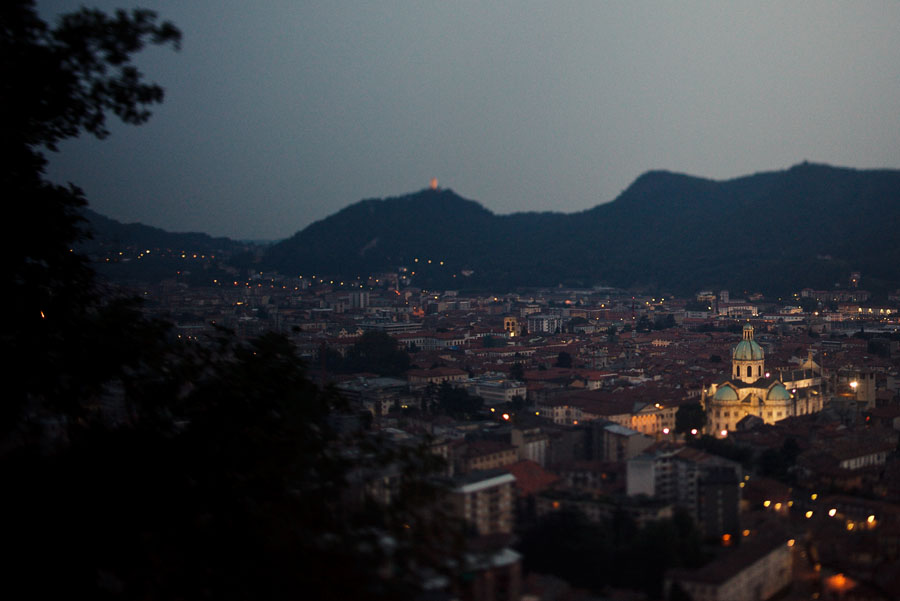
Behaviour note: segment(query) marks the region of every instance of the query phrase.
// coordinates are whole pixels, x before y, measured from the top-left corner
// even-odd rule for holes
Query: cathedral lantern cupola
[[[747,383],[752,383],[764,376],[764,352],[762,348],[754,339],[754,330],[752,325],[748,324],[744,326],[742,340],[734,347],[732,355],[732,377]]]

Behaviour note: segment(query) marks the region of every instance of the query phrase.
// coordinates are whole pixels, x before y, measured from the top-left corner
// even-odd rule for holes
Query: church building
[[[811,356],[797,369],[779,372],[776,376],[765,370],[765,354],[763,349],[754,339],[754,328],[748,324],[743,327],[742,339],[733,349],[730,377],[724,377],[704,389],[702,401],[707,413],[707,426],[717,438],[726,436],[728,431],[738,430],[738,422],[749,416],[755,416],[768,425],[789,417],[821,411],[823,404],[821,367],[813,361]]]

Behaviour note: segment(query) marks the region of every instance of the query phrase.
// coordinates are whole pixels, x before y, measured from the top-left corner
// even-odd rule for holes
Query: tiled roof
[[[526,496],[540,492],[560,481],[559,476],[545,469],[535,462],[528,460],[522,460],[504,468],[516,477],[516,487],[521,495]]]

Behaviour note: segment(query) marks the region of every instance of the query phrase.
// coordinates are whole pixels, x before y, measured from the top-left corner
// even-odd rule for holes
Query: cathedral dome
[[[762,348],[753,338],[753,327],[749,324],[744,326],[743,331],[743,340],[736,345],[733,350],[733,359],[741,361],[754,361],[763,360],[764,356],[764,352]]]
[[[736,392],[732,386],[724,385],[719,387],[714,395],[714,399],[718,401],[735,401],[740,400]]]
[[[790,394],[782,383],[778,382],[770,389],[765,400],[780,401],[788,401],[792,398]]]

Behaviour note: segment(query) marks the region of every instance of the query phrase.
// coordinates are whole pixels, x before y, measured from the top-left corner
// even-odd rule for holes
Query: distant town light
[[[725,429],[721,430],[720,434],[722,437],[726,437],[728,433],[729,432]]]
[[[830,517],[834,517],[835,516],[837,512],[836,508],[831,508],[828,513],[828,514]]]
[[[763,502],[763,506],[765,507],[769,507],[771,505],[771,501],[770,500],[766,500]]]
[[[696,435],[698,434],[698,430],[696,428],[692,428],[690,432],[692,435]]]
[[[663,433],[667,435],[670,433],[670,429],[667,427],[665,428],[663,428]]]
[[[809,519],[813,516],[814,512],[811,510],[810,510],[805,513],[805,517],[808,519]]]
[[[508,421],[510,418],[510,414],[508,413],[503,413],[501,417],[502,417],[503,420]]]

